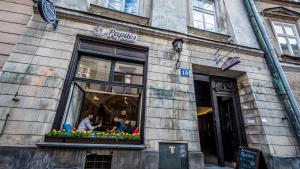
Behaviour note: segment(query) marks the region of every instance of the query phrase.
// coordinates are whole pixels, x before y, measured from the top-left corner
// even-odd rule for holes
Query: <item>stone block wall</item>
[[[18,147],[2,147],[0,150],[0,168],[11,169],[55,169],[83,169],[85,165],[85,159],[87,154],[108,155],[112,155],[111,169],[140,169],[140,167],[144,161],[140,161],[141,151],[119,150],[106,150],[86,149],[54,148],[50,148]]]
[[[299,71],[300,69],[300,65],[298,70],[298,68],[295,70],[294,71],[292,67],[292,70],[284,70],[286,77],[292,90],[298,104],[298,107],[300,107],[300,75]],[[289,69],[291,69],[290,67]]]
[[[1,1],[0,2],[0,56],[0,70],[1,70],[8,57],[12,51],[21,35],[22,35],[31,16],[33,12],[32,9],[32,0],[5,0]]]
[[[215,49],[203,48],[198,46],[190,45],[189,48],[192,49],[191,54],[191,61],[193,65],[194,72],[222,76],[233,77],[237,79],[237,83],[241,110],[244,120],[242,124],[245,128],[246,136],[249,147],[260,149],[262,152],[271,156],[280,157],[295,157],[299,156],[299,146],[295,140],[295,136],[281,101],[278,96],[272,83],[272,79],[268,67],[264,58],[258,55],[248,54],[241,52],[231,53],[228,57],[232,56],[237,56],[241,58],[241,63],[235,66],[225,73],[217,69],[213,68],[217,65],[215,61]]]
[[[0,138],[0,145],[34,145],[42,139],[45,133],[49,131],[53,122],[69,63],[75,43],[76,35],[80,34],[95,37],[93,30],[94,26],[113,27],[120,30],[138,34],[138,40],[135,44],[149,47],[148,65],[146,93],[145,129],[145,144],[147,149],[141,158],[151,158],[155,162],[158,157],[158,142],[165,142],[188,143],[189,156],[195,158],[190,161],[191,166],[203,167],[203,159],[201,153],[197,122],[195,97],[194,95],[193,72],[205,74],[236,78],[238,86],[242,112],[244,117],[247,140],[250,147],[261,149],[265,153],[274,156],[291,157],[299,155],[299,150],[289,123],[285,118],[286,114],[274,89],[269,70],[261,52],[257,50],[241,47],[228,55],[234,46],[226,50],[219,51],[219,55],[237,56],[241,57],[241,63],[235,66],[226,72],[220,71],[220,66],[226,58],[218,65],[215,59],[216,52],[223,45],[216,42],[205,42],[197,38],[175,33],[171,33],[161,30],[151,30],[151,29],[104,19],[95,18],[91,23],[74,21],[62,18],[56,31],[52,31],[52,26],[44,23],[38,15],[34,15],[28,24],[25,32],[8,59],[0,76],[0,125],[2,130],[6,115],[10,114],[3,134]],[[181,68],[186,68],[190,70],[190,77],[180,77],[180,71],[174,68],[178,57],[172,49],[172,42],[178,35],[185,38],[184,48],[180,57]],[[11,101],[17,90],[20,101],[16,102]],[[200,158],[201,162],[195,163]]]

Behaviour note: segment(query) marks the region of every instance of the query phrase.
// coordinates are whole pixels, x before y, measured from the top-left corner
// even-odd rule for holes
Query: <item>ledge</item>
[[[110,9],[93,4],[91,4],[90,7],[90,12],[94,14],[103,16],[105,17],[127,22],[142,25],[149,25],[149,18],[144,17],[136,15],[130,14],[123,12]]]
[[[212,32],[204,30],[199,29],[194,27],[188,26],[188,31],[189,35],[195,36],[198,37],[204,38],[216,41],[220,41],[223,42],[228,43],[228,42],[231,37],[231,36],[223,34],[216,32]]]
[[[92,144],[74,143],[68,143],[50,142],[42,142],[35,144],[39,147],[53,147],[70,148],[94,148],[111,149],[116,149],[133,150],[142,150],[146,149],[146,146],[144,145],[139,145],[121,144]]]
[[[297,57],[285,54],[281,54],[279,58],[279,61],[282,62],[295,64],[299,65],[300,63],[300,57]]]

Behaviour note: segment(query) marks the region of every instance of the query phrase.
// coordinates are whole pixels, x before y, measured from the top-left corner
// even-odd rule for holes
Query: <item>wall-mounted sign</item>
[[[225,71],[237,64],[240,63],[240,58],[238,57],[231,57],[233,58],[228,58],[228,59],[221,67],[222,71]]]
[[[109,38],[116,40],[124,41],[135,42],[137,40],[137,36],[138,35],[127,32],[119,31],[113,28],[109,28],[95,27],[94,30],[94,34],[97,36],[107,36]]]
[[[180,73],[182,77],[189,77],[189,69],[180,69]]]
[[[49,23],[53,24],[55,30],[57,28],[58,22],[59,22],[57,18],[56,13],[55,5],[49,0],[38,0],[37,3],[39,13],[44,21],[48,22]]]

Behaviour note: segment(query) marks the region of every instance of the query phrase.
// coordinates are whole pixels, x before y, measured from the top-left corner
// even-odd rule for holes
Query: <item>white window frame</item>
[[[215,32],[217,32],[217,20],[216,16],[217,18],[216,11],[216,5],[215,0],[204,0],[202,1],[207,1],[213,3],[213,11],[210,11],[199,7],[195,7],[193,4],[193,1],[195,0],[191,0],[192,12],[192,23],[193,27],[194,27],[198,29],[202,29],[201,28],[195,27],[194,22],[194,20],[195,22],[193,13],[194,9],[195,11],[203,13],[203,28],[204,28],[203,30]],[[205,25],[206,21],[205,23],[204,13],[208,14],[213,15],[214,19],[214,23],[213,30],[209,30],[205,28]]]
[[[138,10],[137,8],[137,13],[136,14],[132,13],[129,13],[127,14],[138,15],[140,14],[141,2],[140,1],[142,0],[136,0],[138,1],[137,4]],[[121,0],[121,10],[117,10],[118,11],[120,11],[126,13],[128,12],[125,12],[125,1],[127,0]],[[116,9],[109,8],[109,6],[110,0],[107,0],[107,2],[106,7],[113,10],[116,10]]]
[[[275,21],[271,21],[272,25],[273,33],[274,33],[280,50],[282,54],[284,54],[281,47],[280,43],[278,39],[280,37],[285,38],[287,42],[289,54],[290,55],[296,57],[300,57],[300,40],[298,31],[296,27],[296,24],[287,23],[283,22]],[[283,27],[288,27],[292,28],[294,35],[294,36],[286,34],[285,31],[285,29],[283,29],[284,34],[278,34],[275,30],[275,25]],[[291,38],[296,39],[299,52],[298,56],[295,56],[294,53],[294,52],[288,39],[289,38]]]

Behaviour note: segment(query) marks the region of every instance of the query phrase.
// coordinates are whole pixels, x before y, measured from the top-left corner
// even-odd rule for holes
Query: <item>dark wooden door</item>
[[[227,79],[211,77],[210,80],[213,108],[213,113],[215,136],[215,140],[217,152],[219,166],[225,166],[225,161],[229,162],[234,161],[236,157],[236,153],[238,146],[245,145],[245,139],[243,127],[242,122],[243,124],[240,109],[238,105],[238,98],[235,80],[231,79]]]

